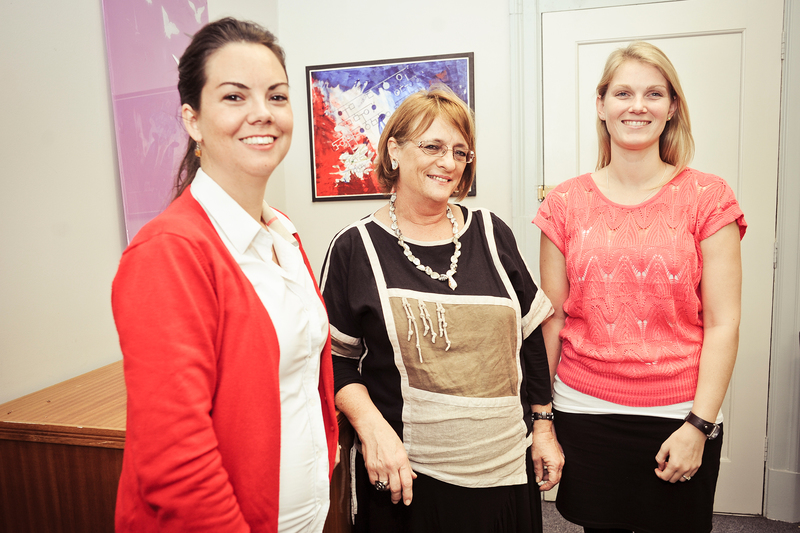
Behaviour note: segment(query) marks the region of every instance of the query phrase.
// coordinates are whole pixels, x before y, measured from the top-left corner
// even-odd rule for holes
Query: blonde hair
[[[623,48],[617,49],[609,55],[600,81],[597,86],[597,94],[599,98],[604,99],[612,78],[621,65],[627,61],[635,61],[655,67],[667,81],[670,96],[676,103],[676,109],[671,119],[667,121],[659,142],[660,158],[667,163],[676,166],[676,174],[688,166],[694,155],[695,148],[687,103],[676,71],[672,63],[659,48],[647,42],[636,41]],[[598,150],[597,171],[611,162],[611,150],[610,137],[606,124],[598,116],[596,125],[598,136]]]
[[[391,192],[399,177],[399,169],[391,169],[391,158],[388,152],[388,139],[393,138],[401,145],[426,131],[437,118],[441,118],[455,128],[462,136],[466,142],[469,150],[475,151],[475,130],[473,114],[469,107],[447,86],[438,86],[432,89],[420,91],[407,97],[393,113],[380,137],[375,165],[376,176],[382,192],[386,194]],[[475,159],[470,163],[466,163],[459,186],[457,200],[463,200],[471,189],[475,176]]]

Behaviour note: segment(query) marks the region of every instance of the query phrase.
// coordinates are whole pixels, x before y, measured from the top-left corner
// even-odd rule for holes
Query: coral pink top
[[[703,336],[703,314],[699,288],[703,264],[700,242],[735,220],[743,238],[746,228],[743,214],[730,187],[719,177],[687,168],[664,186],[653,198],[639,205],[629,206],[613,203],[600,192],[588,173],[560,184],[547,196],[534,221],[565,256],[570,292],[564,304],[566,323],[560,334],[562,350],[558,373],[562,381],[576,390],[604,400],[624,405],[647,407],[673,404],[692,400],[695,394]]]

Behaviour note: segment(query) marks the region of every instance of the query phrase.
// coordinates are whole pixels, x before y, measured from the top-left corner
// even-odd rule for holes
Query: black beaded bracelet
[[[554,419],[554,414],[551,412],[533,412],[532,415],[532,419],[533,421],[540,420],[544,420],[553,421]]]

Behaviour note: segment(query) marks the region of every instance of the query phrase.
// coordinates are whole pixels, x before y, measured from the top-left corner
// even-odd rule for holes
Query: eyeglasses
[[[425,153],[431,156],[444,157],[448,151],[452,152],[455,161],[470,164],[474,159],[475,155],[474,151],[466,150],[462,148],[450,148],[438,141],[423,140],[419,142],[417,146]]]

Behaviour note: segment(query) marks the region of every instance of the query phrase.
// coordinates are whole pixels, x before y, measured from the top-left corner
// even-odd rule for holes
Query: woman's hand
[[[658,464],[655,473],[660,479],[673,483],[680,481],[689,481],[696,473],[701,466],[704,447],[707,437],[691,424],[685,423],[664,442],[655,458]]]
[[[406,451],[402,442],[393,429],[382,417],[366,435],[359,432],[359,437],[362,443],[362,452],[365,459],[365,464],[369,477],[370,483],[374,485],[378,481],[383,482],[391,492],[391,501],[396,504],[402,499],[404,505],[410,505],[413,497],[413,480],[417,477],[411,468]]]
[[[531,452],[536,480],[540,491],[546,491],[551,489],[560,482],[561,474],[565,462],[563,450],[557,440],[553,422],[548,420],[535,420],[533,424]],[[533,412],[551,411],[551,404],[546,406],[538,405],[532,405]]]
[[[391,499],[394,504],[402,500],[405,505],[410,505],[413,497],[413,480],[417,477],[411,468],[405,448],[397,434],[373,403],[365,386],[357,383],[352,383],[342,388],[336,395],[336,406],[347,418],[357,433],[362,445],[362,451],[370,483],[374,485],[378,481],[384,483],[391,492]]]

